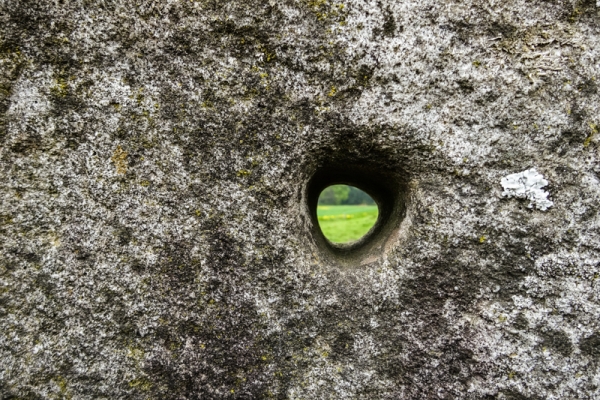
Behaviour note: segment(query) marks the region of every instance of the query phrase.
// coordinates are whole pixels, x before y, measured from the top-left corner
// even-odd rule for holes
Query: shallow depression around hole
[[[376,223],[379,215],[379,209],[373,198],[363,191],[353,186],[339,184],[326,187],[320,194],[317,207],[317,217],[320,228],[324,236],[332,243],[351,243],[360,239],[368,233]]]

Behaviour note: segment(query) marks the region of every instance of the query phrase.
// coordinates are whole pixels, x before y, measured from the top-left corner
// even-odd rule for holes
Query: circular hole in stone
[[[329,186],[322,191],[319,197],[317,209],[318,222],[321,230],[326,239],[333,243],[350,243],[359,240],[371,230],[377,221],[378,215],[378,207],[373,198],[363,191],[353,186],[340,184]]]
[[[341,158],[321,165],[317,168],[308,182],[305,193],[306,203],[311,222],[311,232],[314,242],[320,251],[321,255],[335,264],[342,266],[358,266],[368,264],[375,261],[399,238],[400,226],[405,216],[408,188],[406,176],[403,172],[376,161]],[[321,196],[328,188],[337,185],[351,186],[367,194],[375,203],[378,211],[376,219],[372,227],[361,237],[356,240],[337,241],[327,237],[327,229],[322,229],[319,219],[324,213],[319,213],[319,200]]]

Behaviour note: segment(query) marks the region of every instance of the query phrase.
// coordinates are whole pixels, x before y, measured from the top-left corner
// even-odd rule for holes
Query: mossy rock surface
[[[484,3],[457,1],[219,1],[46,1],[6,0],[0,9],[0,398],[147,399],[286,398],[294,399],[595,398],[599,389],[598,338],[600,334],[599,138],[600,18],[595,1],[543,1]],[[332,163],[396,177],[403,205],[389,212],[397,222],[367,256],[340,263],[316,241],[305,188],[316,170]],[[545,176],[553,205],[547,212],[527,207],[527,201],[502,196],[501,177],[534,167]]]

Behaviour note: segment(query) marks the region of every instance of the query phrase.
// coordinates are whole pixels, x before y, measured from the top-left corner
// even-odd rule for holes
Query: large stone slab
[[[597,398],[600,389],[599,224],[600,28],[597,4],[591,0],[539,1],[235,1],[5,1],[0,4],[0,141],[0,398],[143,399],[275,398],[306,399],[345,398],[380,399],[468,398],[529,399]],[[315,189],[339,179],[370,187],[387,208],[376,234],[350,249],[333,248],[322,238],[311,213]],[[501,178],[535,168],[529,175],[554,204],[544,209],[505,192],[502,182],[519,186],[518,179]]]

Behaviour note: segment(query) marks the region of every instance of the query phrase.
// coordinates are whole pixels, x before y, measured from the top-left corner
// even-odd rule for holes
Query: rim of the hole
[[[349,151],[346,145],[339,148],[327,148],[315,155],[306,167],[307,174],[299,200],[303,202],[302,210],[307,219],[306,228],[307,239],[314,245],[314,255],[332,266],[347,268],[361,267],[380,261],[387,252],[394,248],[395,243],[405,237],[402,230],[406,228],[404,222],[409,210],[411,185],[410,173],[404,168],[402,160],[372,149],[367,152],[361,151]],[[366,192],[376,202],[378,209],[378,216],[376,222],[366,234],[356,241],[343,243],[334,243],[327,239],[322,232],[317,215],[318,198],[322,190],[334,184],[344,184],[353,186]],[[409,218],[406,223],[412,223]]]
[[[337,159],[332,162],[318,165],[307,182],[304,199],[310,223],[309,231],[320,254],[335,265],[346,267],[355,267],[372,263],[379,259],[389,247],[387,245],[389,238],[393,237],[400,227],[405,215],[408,189],[406,175],[402,170],[389,168],[367,160],[346,160],[342,162]],[[376,221],[369,231],[358,240],[344,243],[335,243],[325,237],[320,226],[317,215],[318,199],[322,191],[330,185],[343,184],[353,186],[367,193],[375,202],[378,208],[378,216]]]
[[[315,207],[315,212],[318,230],[328,245],[339,250],[348,251],[352,251],[355,246],[360,247],[368,241],[370,236],[372,236],[378,226],[380,225],[382,213],[380,212],[381,206],[374,196],[366,190],[357,185],[344,182],[334,182],[328,184],[321,189],[317,198],[317,203]],[[356,188],[367,194],[374,202],[377,207],[378,213],[376,220],[366,233],[356,240],[345,242],[333,242],[325,235],[318,220],[317,207],[318,209],[318,200],[323,191],[330,187],[337,185],[344,185]]]

